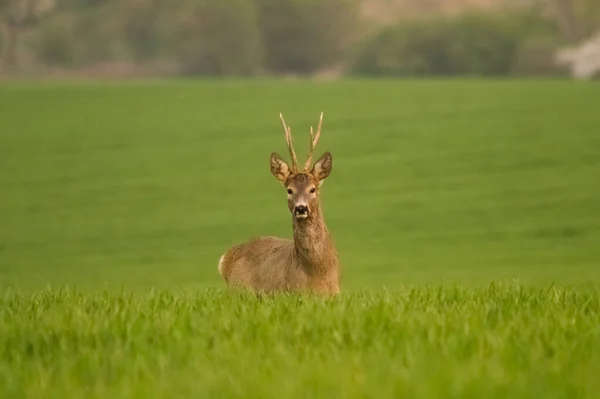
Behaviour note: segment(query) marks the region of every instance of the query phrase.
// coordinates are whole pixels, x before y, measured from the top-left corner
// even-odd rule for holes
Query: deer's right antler
[[[286,140],[288,148],[292,163],[292,171],[297,173],[298,169],[298,164],[296,155],[293,146],[293,142],[291,132],[291,128],[288,127],[285,122],[282,114],[280,112],[280,117],[286,136]]]
[[[323,112],[321,112],[319,123],[317,129],[316,135],[313,135],[313,129],[311,125],[310,132],[310,144],[309,153],[305,166],[305,170],[309,170],[311,166],[312,160],[312,156],[313,154],[320,137],[322,124],[323,120]]]

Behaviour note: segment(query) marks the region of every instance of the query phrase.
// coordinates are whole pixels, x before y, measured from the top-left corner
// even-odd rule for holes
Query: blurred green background
[[[600,30],[600,2],[594,0],[226,0],[0,0],[0,76],[122,77],[145,76],[313,76],[328,79],[344,76],[560,76],[599,77],[598,42],[593,43]],[[582,54],[579,49],[587,43],[596,49]]]
[[[292,236],[284,190],[269,172],[268,160],[271,150],[288,157],[278,115],[281,110],[292,129],[300,158],[307,154],[309,125],[316,126],[320,111],[325,111],[323,130],[318,152],[332,151],[334,170],[322,189],[325,218],[338,246],[343,266],[343,290],[454,281],[467,285],[514,278],[532,284],[597,282],[600,275],[600,125],[599,86],[565,81],[425,81],[355,80],[325,83],[266,80],[193,81],[182,80],[127,83],[5,83],[0,86],[0,286],[34,290],[46,285],[71,284],[83,289],[131,289],[224,286],[216,270],[218,258],[229,246],[257,235]]]

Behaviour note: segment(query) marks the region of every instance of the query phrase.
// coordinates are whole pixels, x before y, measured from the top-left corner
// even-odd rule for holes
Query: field
[[[335,82],[231,81],[216,82],[180,81],[120,83],[2,83],[0,95],[0,397],[232,397],[252,393],[262,397],[600,397],[600,290],[600,112],[600,85],[538,81],[355,81]],[[334,171],[322,189],[325,217],[340,252],[343,267],[342,296],[334,301],[288,296],[260,301],[248,296],[226,293],[216,270],[217,259],[230,245],[257,235],[292,235],[284,190],[269,172],[268,160],[271,150],[287,156],[278,114],[281,110],[292,129],[301,158],[308,147],[308,128],[325,112],[320,150],[333,152]]]

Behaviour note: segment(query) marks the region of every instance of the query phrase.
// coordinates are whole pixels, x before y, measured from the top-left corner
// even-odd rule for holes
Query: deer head
[[[296,155],[293,146],[291,130],[286,124],[281,113],[280,117],[285,133],[286,141],[292,164],[291,166],[284,161],[279,154],[272,152],[270,159],[270,164],[271,172],[284,186],[287,191],[288,203],[288,208],[296,220],[310,219],[319,206],[319,189],[324,180],[330,175],[332,168],[332,157],[329,152],[325,152],[311,167],[312,161],[312,157],[320,136],[323,118],[323,113],[321,113],[319,122],[316,134],[313,134],[313,127],[310,128],[310,144],[308,157],[303,170],[299,169]]]

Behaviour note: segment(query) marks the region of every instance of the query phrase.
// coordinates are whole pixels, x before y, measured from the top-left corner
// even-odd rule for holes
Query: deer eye
[[[288,187],[287,192],[287,193],[291,195],[292,193],[293,195],[293,193],[292,189],[289,189]]]
[[[316,188],[314,187],[313,186],[310,190],[310,193],[315,193],[316,192]]]

